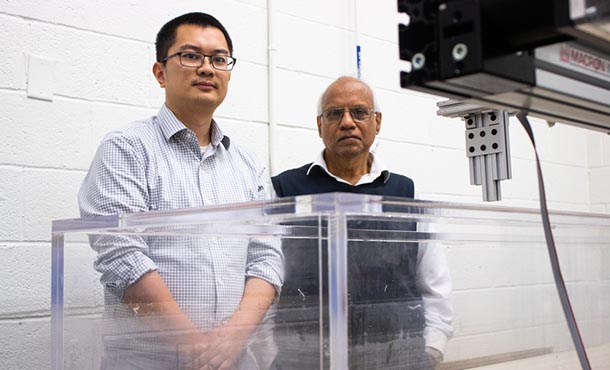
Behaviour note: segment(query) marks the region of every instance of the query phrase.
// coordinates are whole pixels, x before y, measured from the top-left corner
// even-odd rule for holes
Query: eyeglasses
[[[188,51],[182,51],[170,55],[162,59],[161,62],[164,63],[169,59],[179,55],[181,65],[190,68],[200,68],[204,63],[206,57],[208,57],[214,69],[225,71],[231,71],[236,63],[236,58],[226,55],[221,54],[209,55]]]
[[[337,123],[342,121],[343,115],[345,111],[349,111],[352,119],[357,122],[364,122],[370,119],[372,115],[377,113],[366,107],[349,107],[347,108],[334,108],[326,110],[322,114],[323,119],[330,123]]]

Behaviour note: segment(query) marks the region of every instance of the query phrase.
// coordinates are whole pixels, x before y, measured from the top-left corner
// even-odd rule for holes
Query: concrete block
[[[138,32],[138,39],[153,43],[157,32],[169,20],[185,13],[201,11],[213,15],[223,24],[228,31],[233,41],[235,55],[238,60],[238,67],[243,60],[259,64],[265,64],[267,57],[266,10],[266,3],[261,4],[260,0],[248,1],[225,1],[215,0],[206,2],[204,7],[196,0],[183,1],[170,5],[157,0],[152,2],[135,6],[141,11],[150,14],[151,19],[147,24],[148,28],[143,30],[135,30],[134,27],[130,27],[131,32]],[[123,35],[117,26],[116,34]]]
[[[556,352],[572,349],[569,334],[563,324],[556,324],[547,326],[497,332],[481,335],[455,336],[448,344],[447,352],[445,355],[445,361],[450,361],[473,358],[484,356],[531,349],[550,348]]]
[[[590,282],[567,282],[567,287],[569,295],[573,308],[575,316],[582,322],[586,322],[604,320],[608,319],[608,305],[610,295],[607,290],[608,286],[608,281],[592,281]]]
[[[553,286],[549,284],[545,286],[528,286],[517,288],[490,289],[486,290],[455,292],[453,301],[455,316],[454,320],[455,334],[460,336],[481,335],[497,333],[505,331],[552,325],[563,322],[563,318],[560,314],[561,309]]]
[[[26,318],[22,318],[14,320],[0,320],[0,330],[3,334],[0,337],[0,346],[2,349],[2,356],[0,356],[0,369],[9,369],[47,370],[51,368],[51,357],[50,350],[51,346],[50,331],[50,320],[48,316],[30,319]]]
[[[51,221],[55,219],[74,218],[80,217],[77,202],[77,193],[84,176],[84,172],[69,171],[26,169],[23,174],[24,183],[29,185],[24,190],[24,221],[23,232],[28,240],[51,240]]]
[[[559,163],[571,166],[580,167],[586,166],[588,157],[587,138],[588,131],[574,126],[562,124],[557,124],[550,128],[543,123],[538,125],[535,134],[540,159],[548,162]]]
[[[99,103],[101,104],[92,103],[87,109],[87,115],[77,118],[80,124],[87,129],[88,134],[85,138],[88,150],[85,156],[86,165],[83,169],[88,169],[89,165],[102,138],[111,131],[127,126],[136,121],[147,119],[158,114],[161,105],[152,108]],[[71,106],[76,106],[73,102]]]
[[[221,1],[217,1],[219,9],[218,16],[220,20],[230,33],[234,46],[234,54],[238,61],[235,70],[242,69],[242,62],[248,62],[260,65],[266,65],[268,52],[267,29],[267,12],[266,3],[264,0],[262,6],[254,1],[252,6],[245,4],[241,1],[225,2]],[[198,1],[192,1],[195,5],[194,8],[200,7]],[[275,32],[283,32],[279,28]],[[216,16],[216,12],[211,14]]]
[[[317,106],[320,96],[327,87],[334,79],[327,79],[307,74],[281,69],[277,69],[276,82],[277,86],[275,107],[277,123],[281,125],[295,126],[304,128],[317,130],[316,126]]]
[[[218,118],[217,121],[225,134],[241,146],[255,153],[260,163],[268,168],[269,158],[268,129],[268,125],[265,123],[237,120],[225,118]]]
[[[352,33],[343,29],[324,25],[292,16],[280,14],[277,18],[277,30],[291,30],[291,32],[280,32],[277,36],[277,62],[279,67],[293,71],[310,73],[320,76],[325,76],[333,79],[344,74],[356,74],[355,46]]]
[[[610,166],[597,169],[591,169],[590,174],[590,190],[591,202],[596,203],[610,203]]]
[[[64,366],[64,370],[95,369],[100,368],[101,359],[104,353],[103,334],[104,336],[104,321],[99,313],[88,314],[84,313],[79,313],[67,315],[64,320],[63,344]],[[81,311],[87,312],[91,308],[87,308]]]
[[[546,193],[548,201],[559,201],[567,203],[580,204],[588,204],[590,200],[588,195],[589,181],[588,171],[586,167],[575,167],[545,162],[541,165],[544,178],[544,182],[546,187]]]
[[[24,30],[28,24],[22,19],[4,14],[0,14],[0,44],[3,45],[3,62],[0,68],[0,88],[7,89],[18,89],[22,90],[26,88],[26,55],[23,49],[23,40]]]
[[[551,210],[561,210],[588,211],[590,203],[588,192],[589,183],[588,172],[586,168],[567,166],[561,164],[542,162],[541,164],[546,192],[547,201]],[[514,154],[511,159],[512,171],[512,180],[502,181],[502,199],[510,201],[532,201],[532,207],[539,208],[538,182],[536,166],[534,160],[524,160]]]
[[[87,168],[90,155],[86,155],[91,151],[90,143],[87,139],[89,135],[89,128],[85,121],[92,116],[91,104],[78,101],[72,102],[61,99],[57,100],[52,104],[34,99],[28,99],[22,94],[2,92],[0,96],[5,105],[5,115],[0,120],[5,131],[5,144],[0,149],[0,162],[18,165],[44,167]]]
[[[116,38],[52,24],[41,23],[33,21],[17,21],[9,19],[9,28],[14,42],[18,42],[18,47],[9,49],[16,50],[9,53],[13,62],[19,68],[7,70],[9,75],[21,75],[23,54],[33,53],[42,57],[56,60],[54,84],[52,88],[56,96],[69,96],[84,99],[110,101],[134,104],[147,104],[146,89],[152,61],[148,60],[147,45],[140,42]],[[15,87],[24,88],[24,84]]]
[[[423,176],[420,181],[420,188],[422,191],[445,194],[480,194],[480,190],[476,187],[471,186],[469,180],[468,163],[462,155],[462,151],[440,148],[432,148],[426,161],[422,161],[420,165],[424,171]]]
[[[599,135],[603,136],[601,138],[601,143],[603,150],[603,165],[606,166],[610,166],[610,135],[606,134],[607,135],[601,134]]]
[[[599,263],[601,267],[606,266],[610,266],[610,248],[601,248],[600,251],[600,261]],[[607,282],[610,281],[610,269],[606,268],[602,268],[599,272],[599,278]],[[610,300],[608,303],[610,304]]]
[[[382,139],[378,139],[378,143],[374,151],[384,163],[389,167],[392,172],[399,173],[414,179],[416,191],[421,192],[425,187],[423,178],[426,171],[426,167],[423,162],[416,159],[419,158],[428,158],[431,154],[431,149],[427,147],[410,144],[393,142]],[[382,132],[386,129],[382,124]]]
[[[455,290],[487,289],[502,287],[512,287],[535,284],[548,284],[552,282],[552,276],[545,246],[540,242],[536,244],[528,243],[524,246],[520,246],[516,243],[505,244],[493,243],[471,242],[466,241],[462,244],[444,243],[448,246],[447,257]],[[461,225],[455,225],[461,229],[465,227]],[[540,240],[543,235],[539,235]]]
[[[535,206],[537,206],[536,202],[538,201],[538,184],[535,163],[530,160],[523,159],[513,154],[511,159],[512,173],[512,179],[501,182],[503,200],[512,201],[527,202]],[[514,202],[510,204],[516,205]]]
[[[372,0],[357,1],[357,29],[360,34],[364,36],[368,36],[393,43],[398,51],[398,25],[399,15],[397,11],[397,5],[393,2],[380,2]]]
[[[239,2],[243,2],[248,3],[254,6],[262,8],[266,8],[267,2],[266,0],[244,0]]]
[[[608,267],[601,266],[602,255],[602,250],[607,249],[607,245],[605,246],[601,244],[607,241],[605,236],[599,228],[571,227],[568,226],[561,230],[554,229],[554,234],[560,260],[563,275],[565,280],[570,282],[583,284],[599,281],[601,272]]]
[[[605,205],[601,204],[597,204],[593,203],[590,207],[590,212],[600,214],[600,213],[604,213],[606,212],[606,208]]]
[[[510,142],[511,157],[519,159],[534,160],[535,156],[532,144],[526,132],[522,127],[519,121],[515,117],[511,116],[509,120],[509,130],[510,134],[509,138]],[[533,130],[540,125],[544,125],[543,121],[538,121],[535,119],[530,118],[530,121],[533,126]]]
[[[43,39],[50,36],[43,36],[48,33],[55,35],[58,45],[57,49],[46,52],[55,54],[58,61],[57,78],[60,82],[57,87],[56,93],[63,96],[110,102],[117,102],[144,106],[148,104],[147,91],[153,60],[149,60],[148,45],[130,40],[119,40],[106,36],[81,32],[67,31],[61,28],[57,29],[51,29],[40,28],[38,37]]]
[[[0,240],[11,240],[15,241],[24,239],[23,229],[24,223],[24,211],[23,207],[24,201],[24,195],[23,190],[25,186],[22,169],[8,166],[0,166]]]
[[[399,92],[378,88],[374,88],[378,104],[382,113],[382,127],[378,138],[391,140],[400,143],[415,143],[427,146],[433,146],[438,145],[438,140],[442,137],[451,136],[446,134],[441,130],[435,130],[434,126],[437,126],[439,121],[435,114],[436,108],[435,103],[433,100]],[[460,138],[454,138],[457,143],[459,143]]]
[[[229,90],[224,102],[218,108],[215,113],[220,116],[230,117],[236,119],[258,122],[268,122],[267,89],[267,69],[263,66],[245,62],[238,64],[232,74],[229,86]]]
[[[96,257],[96,253],[90,246],[88,242],[80,240],[72,235],[66,235],[64,243],[64,308],[66,312],[77,312],[84,307],[87,311],[102,306],[104,297],[103,288],[99,280],[101,275],[94,270],[93,265]],[[50,291],[50,280],[47,284]]]
[[[51,273],[51,251],[50,244],[35,242],[21,242],[19,243],[0,243],[0,250],[1,262],[0,277],[4,284],[3,293],[4,297],[0,305],[0,315],[4,317],[21,317],[29,315],[37,315],[50,309],[51,295],[50,281]]]
[[[42,55],[57,60],[55,94],[59,95],[84,99],[126,103],[137,105],[144,105],[148,103],[147,90],[150,72],[153,61],[148,59],[149,54],[147,45],[129,40],[119,40],[103,35],[99,35],[52,26],[34,24],[25,36],[24,44],[26,51],[33,50]]]
[[[386,165],[395,172],[411,177],[415,182],[415,188],[420,194],[425,193],[433,196],[448,195],[474,195],[479,194],[480,190],[470,186],[469,181],[467,163],[457,151],[430,147],[414,144],[380,140],[377,151]]]
[[[157,108],[161,106],[165,101],[165,89],[161,88],[158,82],[152,72],[152,67],[151,72],[148,76],[149,83],[148,84],[148,97],[149,101],[148,106]],[[155,61],[156,59],[156,54],[155,47],[151,44],[148,48],[148,53],[149,55],[148,60]]]
[[[588,161],[588,166],[595,167],[600,167],[604,165],[604,152],[603,141],[606,135],[602,133],[594,131],[587,131],[587,139]]]
[[[367,36],[361,36],[359,40],[361,47],[361,63],[362,79],[378,86],[396,91],[400,91],[400,68],[399,49],[396,43],[391,42]]]
[[[169,5],[158,0],[153,0],[146,3],[126,3],[119,0],[112,0],[105,3],[90,3],[84,11],[81,3],[76,0],[67,0],[59,4],[52,4],[37,0],[33,2],[24,3],[14,2],[3,5],[3,11],[9,14],[31,18],[39,22],[67,25],[75,28],[88,30],[94,33],[100,33],[154,43],[155,35],[161,26],[172,18],[184,13],[194,11],[205,11],[217,17],[231,31],[227,20],[231,14],[235,15],[235,20],[243,22],[249,18],[243,15],[251,14],[257,9],[264,9],[265,2],[260,0],[238,1],[206,1],[205,9],[201,10],[201,4],[195,0],[185,1]],[[147,16],[134,19],[133,14],[141,14],[146,12]]]
[[[560,163],[571,166],[578,167],[582,167],[587,166],[588,150],[587,145],[588,139],[587,135],[588,131],[568,125],[562,124],[557,124],[552,127],[548,127],[546,121],[528,116],[533,131],[539,156],[542,162]],[[511,152],[514,157],[530,159],[534,160],[534,152],[533,147],[529,138],[519,122],[515,117],[511,117],[510,132]]]
[[[278,141],[282,143],[282,149],[279,150],[279,154],[277,158],[277,168],[273,170],[272,176],[289,169],[302,166],[313,161],[318,154],[324,147],[322,142],[318,135],[317,131],[307,129],[279,126],[277,135]],[[290,147],[290,150],[285,149]]]
[[[322,0],[314,0],[310,1],[275,1],[277,13],[289,15],[302,20],[306,20],[336,28],[340,28],[350,30],[354,30],[355,15],[353,6],[353,2],[345,0],[341,0],[329,2]],[[290,28],[277,28],[280,33],[289,33]]]

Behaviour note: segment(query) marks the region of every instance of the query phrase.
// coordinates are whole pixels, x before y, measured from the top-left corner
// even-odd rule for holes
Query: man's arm
[[[133,139],[114,132],[103,139],[98,149],[78,194],[78,199],[81,217],[142,212],[149,210],[149,201],[148,186],[145,172],[146,164],[140,156]],[[133,284],[145,274],[156,269],[156,265],[149,256],[148,246],[142,237],[121,235],[90,235],[91,246],[97,253],[94,267],[101,274],[100,280],[106,289],[116,297],[117,302],[123,297],[125,288]]]
[[[274,300],[276,291],[274,286],[261,279],[255,278],[249,278],[246,283],[242,299],[238,308],[229,321],[221,326],[205,333],[200,331],[178,306],[160,275],[155,270],[148,273],[126,289],[123,300],[133,311],[135,316],[143,319],[154,316],[152,321],[164,330],[175,330],[178,335],[173,336],[191,358],[190,365],[191,369],[203,368],[207,365],[215,369],[231,369],[235,368],[246,345],[250,336],[262,321],[268,309]]]
[[[242,299],[238,308],[229,321],[223,325],[212,330],[207,336],[207,342],[199,358],[194,360],[193,368],[206,364],[213,369],[227,370],[236,368],[242,352],[248,343],[249,338],[262,321],[267,311],[275,299],[276,291],[275,287],[262,279],[251,277],[246,282]]]
[[[172,327],[182,330],[196,329],[196,327],[180,308],[174,299],[162,278],[155,270],[148,273],[126,289],[123,299],[123,303],[128,304],[133,311],[135,316],[140,317],[155,315],[168,318],[173,323]],[[259,278],[248,278],[240,305],[229,321],[223,327],[232,329],[235,339],[244,344],[252,333],[260,323],[275,298],[276,289],[272,285]]]
[[[122,301],[132,309],[135,317],[160,316],[164,318],[163,322],[156,321],[165,329],[184,330],[189,330],[195,333],[200,332],[194,324],[184,313],[177,304],[162,278],[155,270],[147,273],[134,283],[125,289]],[[197,340],[202,339],[195,336],[193,340]]]
[[[453,310],[450,299],[452,288],[451,279],[444,251],[443,246],[436,243],[423,243],[419,245],[417,271],[417,284],[418,288],[421,293],[424,306],[425,323],[424,336],[427,346],[439,352],[429,351],[436,355],[440,354],[441,360],[447,343],[453,333],[452,325]],[[430,225],[418,224],[418,232],[431,232]]]

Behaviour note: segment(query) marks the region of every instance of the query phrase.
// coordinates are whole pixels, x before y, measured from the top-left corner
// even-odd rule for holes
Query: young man
[[[257,367],[264,368],[268,362],[262,354],[243,350],[249,346],[251,334],[257,329],[282,282],[282,252],[272,244],[250,242],[247,248],[241,242],[181,237],[101,237],[92,238],[92,246],[98,253],[95,265],[105,289],[106,313],[114,332],[105,336],[106,351],[102,366],[108,369],[220,369]],[[153,66],[153,73],[160,86],[165,89],[165,102],[157,115],[110,134],[103,139],[79,193],[81,216],[103,215],[204,206],[266,199],[266,169],[258,163],[252,154],[231,141],[221,130],[213,115],[226,96],[234,62],[232,41],[223,25],[209,14],[190,13],[171,20],[160,29],[156,41],[156,61]]]
[[[448,299],[452,287],[444,256],[437,246],[408,243],[358,242],[353,240],[348,247],[349,346],[350,369],[432,369],[441,361],[447,340],[451,335],[452,310]],[[317,128],[325,147],[313,163],[286,171],[272,178],[274,189],[279,197],[332,192],[348,192],[414,198],[414,184],[411,179],[388,171],[370,149],[381,127],[382,115],[377,106],[371,88],[360,80],[350,77],[341,77],[332,83],[321,96],[318,109]],[[286,276],[277,317],[279,353],[274,365],[283,370],[299,368],[301,364],[313,358],[312,366],[317,366],[314,354],[296,356],[285,348],[304,348],[305,344],[291,343],[288,338],[295,332],[301,333],[299,338],[314,338],[320,329],[292,318],[307,317],[298,313],[299,308],[306,310],[317,305],[320,288],[317,277],[319,255],[310,253],[317,248],[305,248],[297,242],[284,242],[286,262]],[[412,222],[353,221],[347,224],[351,233],[362,233],[362,239],[370,238],[370,230],[415,230],[417,226]]]

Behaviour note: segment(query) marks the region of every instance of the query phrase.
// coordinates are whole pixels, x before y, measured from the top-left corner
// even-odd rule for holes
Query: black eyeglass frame
[[[199,68],[205,63],[205,58],[209,58],[210,63],[214,69],[222,71],[231,71],[234,67],[236,63],[237,59],[231,56],[222,54],[208,55],[196,52],[190,51],[180,51],[173,54],[167,56],[159,62],[164,63],[168,60],[178,55],[180,63],[183,67],[192,68]],[[188,65],[184,64],[183,59],[183,54],[193,54],[202,56],[199,66]],[[221,56],[228,59],[227,68],[221,68],[217,67],[214,63],[214,57],[219,57],[217,56]]]

